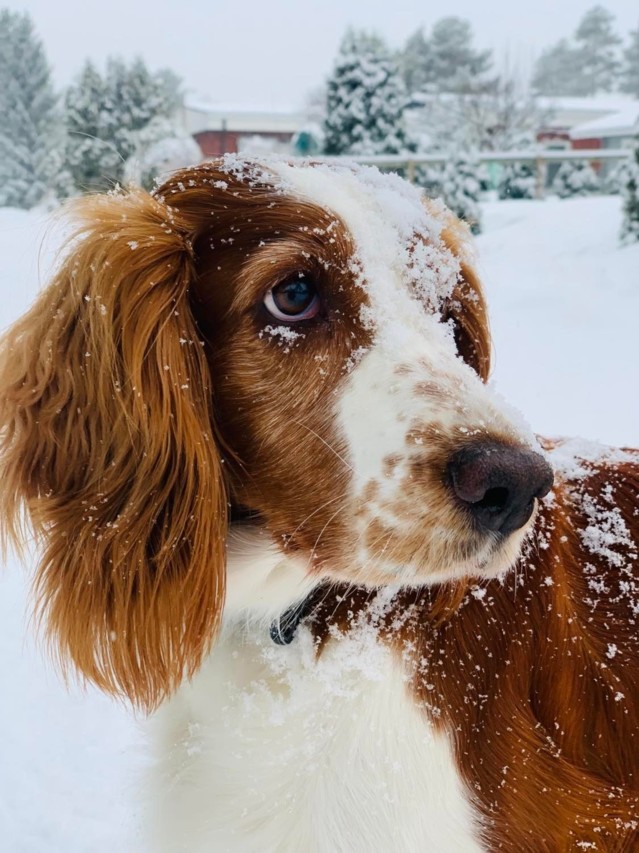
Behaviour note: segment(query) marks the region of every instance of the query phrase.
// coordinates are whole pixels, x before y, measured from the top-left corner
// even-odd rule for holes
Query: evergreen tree
[[[583,94],[583,87],[580,78],[581,71],[579,53],[566,39],[562,39],[555,45],[545,49],[541,54],[535,65],[532,82],[532,88],[538,94],[550,96],[566,96]]]
[[[417,92],[462,93],[483,91],[490,87],[491,83],[487,76],[492,64],[491,50],[479,51],[474,48],[472,28],[468,21],[452,16],[440,19],[434,24],[430,37],[425,36],[422,29],[417,30],[408,40],[400,57],[400,65],[408,91],[412,93]]]
[[[614,15],[598,4],[585,13],[575,33],[576,48],[578,53],[583,94],[588,95],[612,92],[616,87],[620,66],[618,55],[621,39],[614,30]]]
[[[125,176],[125,164],[140,148],[140,134],[156,119],[170,119],[179,103],[179,82],[171,71],[163,71],[152,74],[140,58],[128,65],[119,59],[110,58],[104,78],[90,62],[86,64],[76,84],[69,89],[66,100],[68,137],[66,160],[77,190],[105,189],[115,182],[122,182]],[[142,139],[145,146],[150,144],[148,132]]]
[[[115,128],[110,109],[111,103],[107,96],[107,89],[105,81],[90,61],[87,61],[75,85],[67,90],[65,101],[66,106],[67,140],[65,155],[66,163],[76,188],[85,191],[102,189],[108,185],[109,179],[118,174],[120,168],[121,158],[115,140]]]
[[[626,173],[626,181],[623,190],[623,220],[622,224],[621,237],[623,241],[639,241],[639,140],[638,140],[630,162],[629,167]]]
[[[535,194],[536,178],[533,167],[527,163],[513,163],[505,166],[498,186],[498,195],[500,199],[533,199]]]
[[[638,99],[639,99],[639,27],[630,33],[630,42],[624,52],[620,86],[620,90]]]
[[[397,66],[382,41],[376,36],[349,31],[342,42],[336,63],[328,82],[326,119],[324,123],[325,153],[361,155],[399,153],[406,149],[407,141],[403,115],[405,104],[405,91]]]
[[[595,194],[600,190],[600,182],[596,173],[588,163],[581,161],[568,160],[562,164],[555,177],[552,184],[552,190],[561,198],[565,198]]]
[[[2,10],[0,14],[0,113],[2,121],[0,125],[0,206],[14,206],[28,209],[40,202],[54,187],[61,168],[63,130],[43,45],[35,33],[32,21],[28,15]]]
[[[441,19],[434,24],[430,40],[430,49],[433,79],[439,92],[479,92],[491,84],[486,78],[492,64],[492,54],[490,50],[478,51],[474,49],[472,29],[469,21],[453,16],[449,16]]]
[[[614,30],[614,17],[601,6],[594,6],[584,15],[575,32],[572,43],[564,39],[542,52],[536,64],[532,84],[536,93],[553,96],[586,96],[611,92],[615,89],[619,73],[618,51],[621,40]]]
[[[408,93],[426,92],[433,87],[435,81],[430,39],[429,41],[424,34],[422,27],[409,37],[403,50],[398,57],[398,62]]]

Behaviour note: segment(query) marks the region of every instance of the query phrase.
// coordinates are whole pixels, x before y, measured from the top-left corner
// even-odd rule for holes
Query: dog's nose
[[[476,523],[481,529],[507,535],[520,528],[528,521],[533,511],[535,498],[545,497],[553,486],[553,471],[541,455],[530,450],[494,443],[481,443],[461,449],[452,455],[447,465],[447,477],[457,498],[467,507]]]

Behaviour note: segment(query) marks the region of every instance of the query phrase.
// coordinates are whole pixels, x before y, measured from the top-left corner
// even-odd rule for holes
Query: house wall
[[[194,138],[206,158],[216,157],[226,153],[237,153],[240,148],[241,140],[252,137],[257,137],[264,140],[283,144],[290,143],[293,135],[291,132],[265,132],[245,130],[238,131],[237,130],[207,130],[194,134]]]
[[[586,139],[572,139],[572,148],[577,150],[588,149],[599,149],[604,147],[603,142],[601,138],[590,138]]]

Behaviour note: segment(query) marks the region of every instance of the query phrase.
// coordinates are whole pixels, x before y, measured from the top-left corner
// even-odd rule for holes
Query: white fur
[[[320,658],[316,659],[309,631],[300,628],[291,646],[277,647],[269,637],[267,622],[237,616],[250,611],[249,600],[243,608],[240,589],[271,603],[274,575],[297,574],[299,568],[274,559],[272,546],[254,535],[252,569],[247,568],[248,545],[238,563],[231,557],[228,580],[235,614],[226,621],[221,638],[200,673],[159,711],[154,724],[160,763],[153,776],[154,813],[149,823],[155,830],[152,848],[155,853],[364,853],[422,853],[472,853],[481,850],[467,794],[456,770],[449,737],[435,730],[413,700],[396,659],[378,643],[374,626],[361,624],[349,635],[332,637]],[[393,593],[379,593],[379,611],[385,608]]]

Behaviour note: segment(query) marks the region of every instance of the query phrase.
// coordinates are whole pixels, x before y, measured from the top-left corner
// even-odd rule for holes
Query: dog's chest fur
[[[454,763],[449,739],[429,725],[410,697],[397,659],[378,643],[373,630],[366,626],[350,635],[333,637],[318,660],[310,633],[302,627],[290,646],[275,646],[263,622],[227,629],[199,675],[159,712],[155,724],[161,764],[154,774],[157,814],[153,815],[157,834],[153,850],[196,853],[337,853],[445,851],[481,851],[477,824]]]

